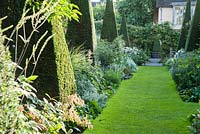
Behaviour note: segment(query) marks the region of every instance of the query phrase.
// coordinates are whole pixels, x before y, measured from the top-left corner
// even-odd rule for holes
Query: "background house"
[[[96,6],[96,4],[99,4],[103,2],[105,0],[91,0],[92,4],[92,6]]]
[[[182,25],[184,13],[185,13],[186,5],[186,0],[157,0],[156,5],[158,13],[157,20],[158,18],[157,22],[160,24],[165,22],[169,22],[172,26],[173,29],[180,29]],[[192,0],[191,5],[191,12],[192,16],[194,14],[195,4],[196,3],[195,0]]]
[[[105,0],[91,0],[92,4],[92,6],[96,6],[97,4],[101,4],[107,1]],[[113,0],[113,2],[116,2],[116,0]]]

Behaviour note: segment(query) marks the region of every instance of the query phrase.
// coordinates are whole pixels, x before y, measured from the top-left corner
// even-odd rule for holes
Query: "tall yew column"
[[[74,73],[71,61],[70,54],[69,49],[68,51],[68,46],[65,39],[64,30],[62,24],[62,20],[60,17],[56,16],[54,16],[51,21],[52,27],[52,34],[54,34],[53,41],[54,49],[56,64],[57,74],[58,80],[58,84],[60,99],[63,102],[65,102],[65,97],[76,92],[76,86]]]
[[[67,38],[70,48],[78,47],[82,45],[82,46],[84,49],[93,51],[96,48],[97,44],[95,28],[94,22],[93,13],[91,2],[91,0],[71,0],[72,3],[76,4],[79,8],[79,9],[82,14],[79,19],[79,22],[78,22],[74,20],[68,22],[67,37]]]
[[[114,11],[113,0],[107,0],[106,5],[106,9],[105,11],[103,20],[103,24],[101,32],[101,39],[104,39],[111,42],[118,36],[116,24],[115,13]]]
[[[191,15],[191,0],[187,0],[186,10],[183,23],[182,26],[181,33],[178,45],[178,50],[182,49],[180,48],[185,48],[185,46],[186,42],[189,29],[190,25]]]
[[[185,50],[187,51],[191,51],[195,49],[199,48],[200,41],[199,37],[200,39],[200,0],[196,0],[196,5],[194,14],[191,24],[189,32],[186,43]]]

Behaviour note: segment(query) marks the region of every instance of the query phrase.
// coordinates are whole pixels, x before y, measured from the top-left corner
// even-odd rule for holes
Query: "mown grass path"
[[[165,67],[140,67],[138,72],[134,76],[133,78],[129,80],[123,81],[116,95],[110,99],[107,106],[99,117],[93,121],[94,129],[92,130],[86,130],[83,134],[188,134],[189,132],[187,127],[189,124],[186,117],[196,110],[199,106],[198,104],[190,103],[186,103],[181,100],[179,96],[174,83],[168,71]]]

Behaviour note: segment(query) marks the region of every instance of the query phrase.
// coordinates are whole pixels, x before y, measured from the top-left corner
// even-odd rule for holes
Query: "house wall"
[[[169,22],[171,25],[173,29],[181,29],[184,15],[186,8],[186,2],[173,2],[171,6],[165,7],[159,7],[158,10],[159,14],[158,12],[158,24],[161,24],[165,22]],[[191,7],[191,14],[193,17],[195,6],[195,2],[192,2]]]
[[[158,24],[163,24],[161,23],[167,22],[172,23],[173,21],[173,8],[167,7],[161,7],[159,8],[158,19]]]

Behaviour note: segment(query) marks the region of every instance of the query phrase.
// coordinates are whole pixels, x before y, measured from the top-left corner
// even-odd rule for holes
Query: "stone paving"
[[[148,63],[145,64],[145,66],[163,66],[163,64],[161,63],[159,63],[161,59],[159,58],[150,58]]]

